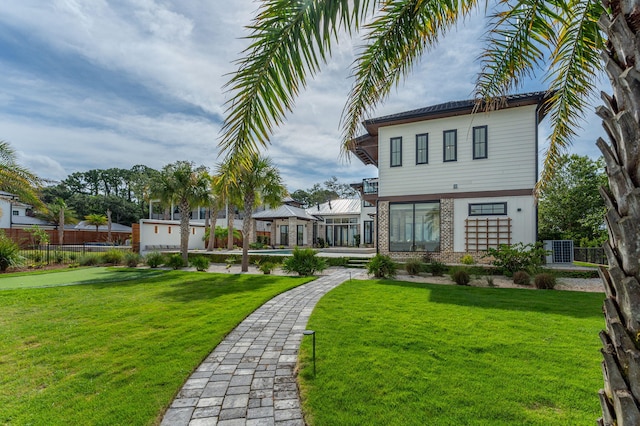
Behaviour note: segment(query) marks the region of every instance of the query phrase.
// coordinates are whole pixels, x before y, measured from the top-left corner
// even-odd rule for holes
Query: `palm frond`
[[[336,40],[340,30],[357,30],[371,4],[376,5],[376,0],[319,0],[315,1],[297,0],[272,0],[265,1],[251,27],[251,44],[243,53],[244,59],[237,62],[239,68],[226,85],[231,97],[227,104],[226,116],[219,145],[227,159],[234,157],[246,158],[250,154],[257,151],[259,146],[265,146],[275,126],[281,124],[287,112],[291,111],[294,100],[306,83],[307,76],[313,76],[331,52],[331,43]]]
[[[534,74],[536,68],[540,68],[556,44],[555,37],[554,22],[558,21],[560,9],[543,0],[521,0],[513,5],[507,5],[505,0],[499,7],[506,6],[505,10],[495,13],[492,17],[486,41],[486,46],[480,57],[482,67],[476,82],[475,98],[482,102],[477,103],[488,110],[494,109],[505,96],[521,85],[523,79],[530,77]]]
[[[545,153],[542,175],[537,187],[538,192],[550,180],[561,157],[565,152],[580,125],[580,121],[589,107],[599,71],[602,67],[599,53],[603,46],[603,40],[597,22],[603,11],[601,3],[596,0],[571,0],[568,9],[569,13],[563,21],[558,36],[557,46],[551,57],[550,89],[553,94],[547,102],[552,128],[549,145]]]
[[[366,26],[369,32],[365,39],[365,48],[354,62],[353,73],[355,81],[344,109],[342,122],[343,134],[343,153],[347,152],[350,142],[355,136],[361,121],[368,111],[386,98],[392,87],[408,74],[416,60],[430,47],[437,43],[438,37],[469,12],[478,0],[398,0],[387,1],[374,20]]]

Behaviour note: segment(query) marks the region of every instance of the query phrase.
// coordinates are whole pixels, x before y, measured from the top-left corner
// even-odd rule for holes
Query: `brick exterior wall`
[[[387,255],[397,261],[405,261],[409,259],[421,258],[426,261],[433,260],[449,264],[453,264],[460,263],[460,259],[466,254],[470,254],[478,264],[489,264],[491,260],[484,258],[484,252],[478,252],[470,253],[453,251],[454,243],[454,199],[440,199],[440,252],[389,252],[389,201],[380,201],[378,204],[378,232],[379,238],[378,243],[379,253]]]

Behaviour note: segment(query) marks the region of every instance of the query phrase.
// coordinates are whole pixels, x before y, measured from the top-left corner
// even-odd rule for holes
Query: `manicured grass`
[[[597,392],[602,386],[598,332],[604,326],[601,310],[603,294],[591,293],[480,288],[421,284],[391,281],[350,281],[333,290],[318,303],[307,327],[317,332],[317,377],[313,378],[311,358],[311,337],[304,338],[301,353],[301,383],[305,416],[311,425],[564,425],[592,424],[600,415]]]
[[[65,285],[69,285],[84,284],[98,282],[121,282],[129,280],[141,279],[150,277],[161,274],[160,270],[146,269],[112,268],[106,267],[88,267],[90,268],[62,269],[54,271],[40,271],[5,274],[0,277],[0,290],[41,287],[51,287]]]
[[[0,292],[0,424],[64,425],[77,424],[116,425],[142,425],[156,422],[188,376],[232,328],[251,312],[275,295],[310,280],[304,278],[257,275],[239,275],[173,271],[163,271],[159,276],[131,281],[33,289],[6,290]]]

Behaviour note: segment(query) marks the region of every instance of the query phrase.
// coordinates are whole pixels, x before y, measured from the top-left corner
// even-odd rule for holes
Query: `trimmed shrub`
[[[152,252],[147,254],[145,258],[145,262],[148,266],[152,268],[156,268],[161,265],[165,263],[165,259],[163,255],[161,253],[157,252]]]
[[[531,279],[530,275],[525,271],[520,270],[522,271],[518,271],[513,274],[513,281],[515,284],[522,285],[530,285]]]
[[[9,267],[13,267],[21,265],[23,261],[23,257],[19,253],[19,246],[15,242],[5,235],[3,231],[0,231],[0,271],[6,271]]]
[[[167,260],[166,265],[174,269],[175,270],[179,269],[185,266],[185,264],[180,253],[174,253],[169,256]]]
[[[471,278],[469,273],[466,268],[454,268],[450,273],[451,278],[456,284],[465,286],[469,285]]]
[[[293,251],[292,256],[285,258],[282,269],[288,273],[295,272],[302,276],[307,276],[314,275],[315,272],[321,272],[327,268],[326,262],[323,258],[317,257],[317,252],[310,248],[300,248],[296,247]]]
[[[328,266],[336,267],[339,266],[346,267],[349,263],[349,258],[341,257],[338,257],[334,258],[325,258],[325,260]]]
[[[111,249],[101,254],[102,262],[104,263],[116,265],[123,263],[124,259],[124,253],[117,249]]]
[[[137,267],[138,265],[141,261],[141,257],[138,253],[132,252],[126,252],[124,256],[124,264],[129,267]]]
[[[259,264],[258,269],[265,274],[270,274],[276,266],[276,264],[272,262],[267,261]]]
[[[196,256],[190,260],[191,266],[195,267],[197,271],[206,271],[209,267],[209,258],[204,256]]]
[[[64,252],[62,252],[56,251],[54,255],[55,261],[55,262],[59,264],[63,264],[65,260],[65,256]]]
[[[441,262],[433,260],[432,260],[430,264],[429,265],[429,270],[433,276],[442,276],[447,268],[445,264]]]
[[[475,264],[475,261],[472,255],[468,254],[467,254],[463,256],[462,256],[461,260],[460,260],[462,264],[468,265],[472,265]]]
[[[397,266],[393,260],[389,256],[378,253],[367,263],[367,270],[369,274],[373,275],[377,278],[395,278],[397,270]]]
[[[94,266],[99,264],[101,260],[100,255],[97,253],[88,253],[82,256],[81,256],[78,262],[80,266]]]
[[[489,248],[486,255],[494,258],[493,265],[500,269],[506,276],[512,276],[516,271],[524,270],[530,273],[534,273],[538,271],[544,260],[544,256],[549,252],[543,248],[541,243],[531,244],[516,243],[511,246],[501,245],[498,249]]]
[[[534,276],[534,284],[536,288],[541,289],[554,289],[557,283],[555,278],[552,274],[546,273],[542,273]]]
[[[418,259],[410,259],[405,262],[404,267],[407,273],[411,275],[417,275],[421,272],[422,268],[422,262]]]

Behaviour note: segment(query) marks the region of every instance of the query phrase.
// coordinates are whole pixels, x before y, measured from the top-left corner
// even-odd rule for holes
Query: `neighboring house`
[[[400,260],[425,255],[446,262],[457,262],[465,253],[472,253],[477,260],[487,248],[503,244],[534,243],[537,236],[537,206],[533,193],[538,174],[538,126],[544,115],[544,92],[507,96],[503,104],[491,111],[474,113],[474,100],[451,102],[368,120],[363,123],[368,133],[354,140],[350,149],[363,163],[378,167],[378,179],[365,179],[359,187],[364,201],[376,205],[377,246],[379,251]]]
[[[54,227],[47,222],[35,217],[31,205],[22,203],[16,195],[1,191],[0,192],[0,229],[19,229],[28,228],[32,226],[37,225],[45,229],[51,229]]]
[[[363,221],[361,216],[362,210],[362,201],[359,199],[336,199],[307,209],[307,212],[322,219],[318,225],[318,229],[317,236],[323,239],[330,247],[343,247],[356,245],[356,235],[360,236],[360,242],[362,245]]]
[[[302,208],[287,204],[284,204],[275,209],[269,209],[257,212],[252,215],[253,224],[252,229],[259,230],[262,228],[267,229],[270,234],[270,241],[272,246],[283,246],[288,247],[301,246],[312,246],[317,236],[317,224],[318,218],[310,214]],[[250,242],[256,241],[255,235],[251,237]]]

